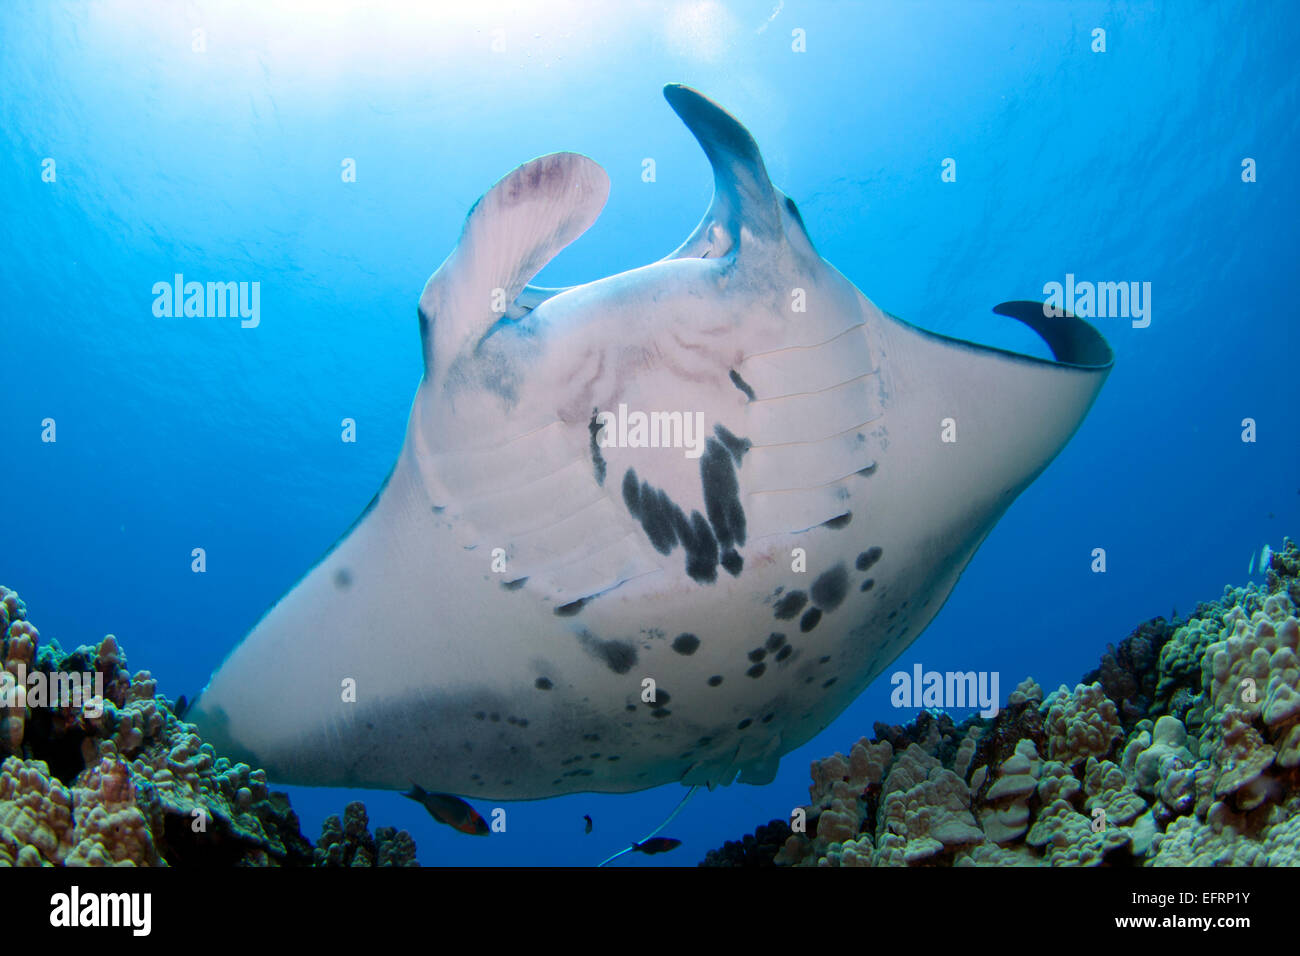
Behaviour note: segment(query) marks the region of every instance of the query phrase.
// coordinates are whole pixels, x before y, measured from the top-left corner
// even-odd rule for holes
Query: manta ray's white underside
[[[704,148],[715,170],[715,201],[695,234],[669,259],[568,290],[534,290],[526,282],[595,220],[609,182],[592,160],[567,152],[535,159],[504,178],[472,209],[459,244],[426,286],[420,305],[426,369],[412,408],[405,444],[390,479],[349,533],[264,617],[213,678],[193,713],[207,739],[286,782],[436,790],[497,799],[528,799],[581,790],[628,791],[671,782],[769,781],[781,756],[823,728],[927,626],[997,518],[1063,447],[1085,416],[1110,368],[1110,349],[1091,327],[1069,316],[1051,320],[1033,303],[1009,303],[998,310],[1036,328],[1052,348],[1052,362],[932,335],[882,313],[814,251],[795,207],[770,184],[754,142],[738,122],[700,94],[674,85],[665,94]],[[698,458],[681,447],[633,447],[635,435],[617,436],[605,413],[701,414],[707,439]],[[944,419],[953,419],[957,441],[943,441]]]

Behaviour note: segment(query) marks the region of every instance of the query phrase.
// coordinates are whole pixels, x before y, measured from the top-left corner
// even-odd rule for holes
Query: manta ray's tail
[[[640,846],[645,844],[656,836],[676,817],[699,788],[699,785],[692,785],[674,809],[662,823],[642,839],[617,852],[598,864],[597,868],[603,867],[621,856],[634,851]]]

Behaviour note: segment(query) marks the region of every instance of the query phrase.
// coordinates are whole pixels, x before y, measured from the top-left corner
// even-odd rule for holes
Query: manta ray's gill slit
[[[847,327],[829,338],[822,341],[805,345],[788,345],[769,350],[746,353],[739,364],[743,365],[753,359],[780,355],[791,352],[802,352],[821,348],[835,341],[856,331],[867,329],[867,323],[864,321]],[[875,374],[879,372],[879,366],[862,375]]]

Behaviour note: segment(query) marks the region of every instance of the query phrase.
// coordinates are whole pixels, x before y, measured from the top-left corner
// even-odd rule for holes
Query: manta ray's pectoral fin
[[[777,192],[771,183],[755,140],[738,120],[711,100],[686,86],[672,83],[664,88],[664,97],[700,143],[714,171],[715,193],[709,210],[692,235],[668,259],[718,257],[728,254],[741,240],[742,230],[759,237],[770,238],[780,234],[782,223]]]
[[[515,169],[492,187],[471,209],[457,246],[426,284],[419,305],[427,377],[436,381],[460,355],[473,349],[519,298],[528,283],[557,253],[593,225],[608,196],[609,178],[595,161],[576,153],[562,152],[539,157]],[[552,290],[534,289],[523,312],[544,300]]]

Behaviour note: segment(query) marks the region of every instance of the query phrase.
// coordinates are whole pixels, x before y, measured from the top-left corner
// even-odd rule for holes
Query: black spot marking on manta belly
[[[830,519],[822,523],[824,527],[834,530],[839,530],[848,526],[852,518],[852,512],[845,512],[845,513]]]
[[[847,592],[849,581],[846,569],[842,563],[818,576],[810,590],[813,601],[825,612],[833,611],[842,603]]]
[[[691,578],[701,583],[713,583],[717,578],[718,543],[705,517],[695,510],[688,520],[683,510],[663,491],[656,489],[647,482],[639,482],[634,469],[628,469],[624,477],[622,490],[625,504],[633,517],[638,519],[651,543],[660,554],[669,555],[680,542],[687,554],[686,571]]]
[[[713,675],[708,679],[707,684],[712,687],[716,687],[721,685],[723,681],[723,677],[720,675]]]
[[[752,443],[747,439],[738,437],[720,424],[715,426],[714,431],[716,435],[726,448],[737,466],[741,466],[744,455],[752,448]]]
[[[800,623],[800,630],[805,633],[810,631],[817,626],[822,616],[822,611],[815,607],[809,609],[802,617]]]
[[[589,600],[588,598],[583,598],[554,608],[554,612],[557,616],[568,617],[574,616],[580,612]]]
[[[823,689],[830,687],[836,683],[838,679],[837,677],[831,677],[822,684]]]
[[[793,590],[787,594],[776,604],[774,614],[778,619],[787,620],[792,619],[797,616],[807,603],[807,596],[802,590]]]
[[[696,635],[688,633],[683,633],[673,640],[671,646],[674,651],[680,654],[687,656],[693,655],[700,645],[700,640]]]
[[[766,667],[765,663],[760,662],[755,664],[746,671],[746,675],[752,678],[759,678],[765,673]]]
[[[577,636],[584,650],[601,661],[612,671],[617,674],[626,674],[637,663],[638,657],[636,648],[628,642],[615,640],[602,640],[584,630]]]
[[[771,722],[774,718],[774,713],[767,713],[760,721],[765,724]]]
[[[762,662],[766,656],[767,651],[763,648],[757,648],[748,653],[748,658],[750,661],[755,663]]]
[[[706,441],[706,449],[700,460],[701,475],[706,513],[719,547],[726,550],[745,543],[746,537],[746,520],[739,496],[739,487],[731,454],[718,439],[711,438]]]
[[[871,590],[875,585],[874,579],[868,578],[861,583],[860,590],[862,592],[866,592]]]
[[[600,448],[598,437],[604,426],[597,423],[597,409],[593,408],[593,412],[588,427],[590,435],[590,452],[592,457],[594,472],[598,485],[603,486],[607,467]]]
[[[526,576],[512,581],[505,581],[501,582],[501,587],[508,591],[514,591],[524,586],[528,579]]]
[[[742,720],[737,724],[737,730],[744,730],[748,728],[753,722],[751,718],[746,718]]]
[[[775,652],[784,646],[787,642],[786,635],[779,633],[771,633],[765,644],[767,650]]]
[[[775,657],[776,662],[783,662],[790,656],[793,651],[792,645],[787,644],[779,649]]]
[[[665,718],[671,714],[671,711],[666,708],[660,707],[652,711],[652,717],[659,719]]]
[[[734,577],[739,576],[743,568],[743,558],[734,549],[730,549],[723,555],[720,564]]]
[[[879,560],[883,553],[881,547],[873,547],[859,554],[855,562],[855,566],[858,571],[867,571]]]
[[[752,388],[734,369],[729,371],[729,375],[730,379],[735,386],[745,394],[750,401],[755,401],[756,397]]]
[[[353,579],[350,571],[346,568],[339,568],[334,577],[334,582],[336,587],[341,590],[347,589],[351,586]]]
[[[552,681],[545,677],[538,677],[535,682],[535,687],[540,690],[549,690],[553,688],[553,684]]]

